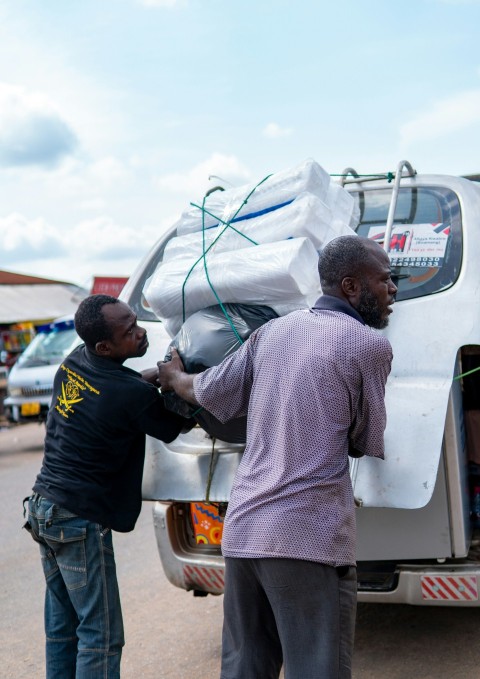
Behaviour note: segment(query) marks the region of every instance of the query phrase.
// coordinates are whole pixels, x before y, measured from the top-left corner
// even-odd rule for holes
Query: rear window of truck
[[[456,194],[450,190],[442,187],[418,187],[416,188],[400,188],[395,213],[388,253],[392,267],[392,276],[398,288],[397,301],[414,298],[439,292],[453,285],[458,277],[460,271],[462,255],[462,237],[460,205]],[[360,221],[357,230],[358,234],[375,240],[383,245],[392,189],[371,190],[367,189],[352,194],[356,198],[360,212]]]

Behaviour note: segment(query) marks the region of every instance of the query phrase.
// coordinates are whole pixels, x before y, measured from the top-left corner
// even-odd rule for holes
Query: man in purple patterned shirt
[[[385,386],[393,355],[389,341],[371,328],[386,328],[397,288],[392,281],[388,256],[377,243],[361,237],[344,236],[329,242],[320,255],[319,270],[323,294],[311,310],[295,312],[261,326],[239,349],[220,364],[197,375],[187,375],[175,349],[170,363],[158,363],[162,390],[172,389],[191,403],[203,406],[222,422],[247,414],[247,444],[233,484],[224,526],[222,549],[226,564],[221,679],[277,679],[283,662],[285,679],[350,679],[356,608],[355,506],[349,470],[348,455],[384,458]]]

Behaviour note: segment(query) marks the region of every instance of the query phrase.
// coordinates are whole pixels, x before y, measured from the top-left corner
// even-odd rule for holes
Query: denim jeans
[[[357,584],[355,567],[335,568],[324,564],[292,559],[272,558],[226,558],[221,679],[278,679],[283,662],[285,679],[350,679],[355,625]]]
[[[120,662],[124,639],[123,625],[111,532],[100,525],[81,518],[36,494],[28,500],[28,522],[26,526],[35,541],[39,543],[42,564],[46,582],[45,609],[46,657],[46,679],[118,679],[120,675]]]

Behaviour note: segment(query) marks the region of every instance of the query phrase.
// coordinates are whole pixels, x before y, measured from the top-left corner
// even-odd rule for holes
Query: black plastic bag
[[[176,348],[181,358],[187,373],[198,373],[219,363],[238,348],[250,335],[253,331],[268,321],[278,316],[270,307],[256,305],[227,304],[223,305],[228,315],[228,319],[219,305],[208,307],[193,314],[188,318],[169,346]],[[165,405],[170,410],[186,418],[193,418],[211,437],[233,443],[246,443],[246,417],[241,417],[222,423],[207,411],[191,405],[172,392],[164,392]],[[168,353],[165,360],[170,359]]]

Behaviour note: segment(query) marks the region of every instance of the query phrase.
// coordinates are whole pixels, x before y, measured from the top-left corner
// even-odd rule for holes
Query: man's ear
[[[344,295],[348,300],[350,304],[354,304],[358,301],[361,291],[361,287],[359,279],[355,277],[346,277],[342,279],[341,286],[342,291]]]
[[[110,355],[111,347],[110,349],[110,344],[107,339],[99,342],[97,342],[95,346],[95,352],[99,355],[103,356],[107,356]]]

